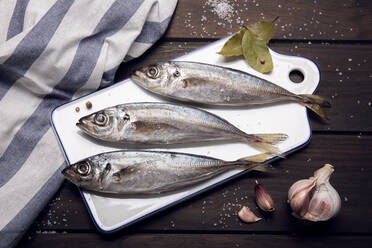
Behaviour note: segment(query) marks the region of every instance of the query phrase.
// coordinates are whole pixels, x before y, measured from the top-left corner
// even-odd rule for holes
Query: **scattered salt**
[[[212,7],[212,13],[216,14],[219,18],[224,20],[230,23],[232,23],[232,18],[234,13],[234,9],[233,5],[228,2],[230,1],[224,0],[208,0],[206,3]]]
[[[170,221],[170,226],[173,228],[175,228],[175,224],[173,220]]]

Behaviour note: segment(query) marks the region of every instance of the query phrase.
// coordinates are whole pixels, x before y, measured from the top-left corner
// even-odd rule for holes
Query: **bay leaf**
[[[274,30],[274,22],[272,21],[259,21],[261,22],[257,22],[247,27],[247,29],[248,29],[255,34],[267,44],[271,38],[273,34]]]
[[[270,52],[267,46],[266,40],[260,38],[257,34],[253,32],[249,29],[247,29],[243,36],[242,41],[242,51],[245,59],[252,68],[262,73],[266,73],[271,72],[273,68],[273,64]]]
[[[233,36],[227,41],[225,43],[221,50],[222,51],[216,52],[224,56],[237,56],[242,55],[242,40],[243,36],[246,31],[246,29],[243,29],[237,33]]]

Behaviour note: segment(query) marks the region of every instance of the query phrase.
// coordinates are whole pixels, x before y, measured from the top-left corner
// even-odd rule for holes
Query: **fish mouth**
[[[136,82],[141,83],[139,84],[144,84],[144,74],[143,72],[139,70],[136,70],[131,74],[131,78]]]
[[[92,133],[93,131],[93,127],[87,123],[89,123],[89,120],[85,117],[81,117],[83,118],[80,118],[78,122],[77,121],[76,126],[82,130],[83,131],[88,133]]]
[[[75,183],[75,175],[71,168],[69,167],[67,167],[63,169],[61,173],[69,180]]]

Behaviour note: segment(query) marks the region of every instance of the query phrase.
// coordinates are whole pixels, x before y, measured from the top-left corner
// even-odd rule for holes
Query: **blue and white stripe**
[[[60,104],[97,89],[109,85],[113,80],[116,70],[125,58],[139,56],[161,37],[168,25],[176,5],[177,0],[108,0],[104,1],[94,0],[12,0],[0,2],[0,114],[1,118],[0,135],[0,247],[13,246],[44,205],[59,187],[63,179],[58,171],[65,162],[50,126],[49,119],[51,110]]]

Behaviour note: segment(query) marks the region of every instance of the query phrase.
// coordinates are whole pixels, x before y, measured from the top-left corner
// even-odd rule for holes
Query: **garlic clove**
[[[311,192],[316,185],[316,178],[312,178],[310,179],[306,179],[300,180],[293,184],[290,188],[288,194],[288,202],[289,202],[294,215],[301,216],[303,216],[307,211],[311,197]]]
[[[313,221],[325,221],[336,215],[339,212],[341,204],[341,200],[337,192],[330,184],[326,185],[327,184],[323,184],[318,187],[313,196],[309,204],[308,211],[302,218],[307,219]]]
[[[243,206],[241,210],[238,213],[239,218],[243,221],[249,223],[257,222],[258,221],[262,219],[262,218],[257,217],[250,209],[245,206]]]
[[[256,180],[256,184],[254,189],[255,191],[256,202],[260,209],[267,212],[271,212],[275,210],[274,203],[271,196],[270,195],[262,185]]]
[[[288,199],[292,199],[293,198],[302,191],[310,188],[310,189],[314,187],[315,186],[316,178],[313,177],[309,179],[303,179],[296,182],[292,185],[291,186],[288,192]]]

